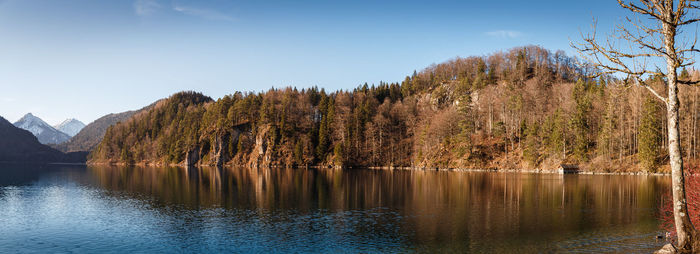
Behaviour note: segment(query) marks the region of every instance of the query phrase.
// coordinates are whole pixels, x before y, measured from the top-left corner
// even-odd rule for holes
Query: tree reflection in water
[[[160,206],[180,206],[190,209],[224,208],[229,209],[260,210],[278,214],[292,211],[296,216],[320,212],[337,216],[349,216],[356,211],[364,211],[360,217],[373,217],[366,223],[375,223],[377,227],[343,228],[343,221],[336,221],[327,227],[349,230],[355,234],[395,234],[399,232],[407,237],[406,241],[419,250],[423,248],[471,251],[493,248],[504,251],[521,250],[541,250],[543,245],[550,250],[588,250],[601,247],[623,250],[627,248],[655,248],[660,244],[650,241],[658,226],[655,211],[659,210],[658,193],[667,193],[670,181],[667,177],[570,175],[466,172],[348,170],[208,168],[89,167],[89,171],[102,188],[138,197],[147,197]],[[391,228],[381,227],[381,223],[392,224]]]

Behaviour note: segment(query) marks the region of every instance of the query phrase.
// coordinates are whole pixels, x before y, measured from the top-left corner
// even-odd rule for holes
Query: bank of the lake
[[[550,174],[561,174],[557,169],[531,169],[525,168],[521,169],[503,168],[463,168],[441,167],[412,167],[390,166],[351,167],[338,165],[329,164],[327,165],[311,165],[303,166],[273,165],[261,168],[290,169],[363,169],[384,170],[393,171],[397,170],[412,171],[436,171],[459,172],[490,172],[513,173],[527,173]],[[91,161],[84,164],[94,166],[147,167],[230,167],[247,167],[244,165],[236,164],[235,162],[222,165],[208,164],[204,164],[188,165],[184,163],[145,162],[127,163],[114,161],[110,162],[98,161],[99,162]],[[602,170],[592,171],[579,169],[575,174],[588,175],[637,175],[660,176],[670,176],[669,170],[658,170],[661,172],[653,172],[638,170],[631,170],[627,169],[618,171],[614,170]]]

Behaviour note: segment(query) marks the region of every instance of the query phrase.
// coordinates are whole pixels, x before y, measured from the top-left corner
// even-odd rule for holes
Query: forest
[[[585,170],[612,172],[632,171],[666,172],[666,116],[662,104],[645,89],[624,78],[602,75],[589,65],[560,51],[553,52],[538,46],[525,46],[483,56],[459,57],[415,71],[400,82],[361,85],[353,89],[329,92],[317,87],[299,89],[290,87],[259,92],[235,93],[216,100],[197,92],[181,92],[159,101],[151,108],[108,128],[103,140],[89,156],[89,163],[172,165],[223,165],[261,167],[372,167],[553,169],[562,163],[575,163]],[[698,86],[680,87],[681,117],[681,142],[684,156],[690,168],[697,165]],[[683,69],[681,79],[698,79],[699,72]],[[649,77],[647,82],[659,87],[664,86],[664,77]]]

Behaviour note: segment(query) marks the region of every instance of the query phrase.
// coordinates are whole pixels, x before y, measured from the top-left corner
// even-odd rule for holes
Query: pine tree
[[[301,141],[299,140],[297,140],[295,145],[294,152],[295,163],[298,165],[302,165],[304,163],[303,156],[303,145]]]
[[[239,135],[238,141],[236,147],[236,152],[239,153],[243,152],[244,147],[243,138],[245,138],[241,135],[240,137]]]
[[[321,118],[318,133],[318,145],[316,149],[317,158],[324,160],[326,154],[328,150],[330,141],[329,130],[329,125],[328,121],[329,117],[329,99],[324,95],[319,105],[319,110],[321,114]]]
[[[539,151],[538,153],[539,145],[539,138],[538,134],[539,130],[539,126],[537,122],[533,122],[527,126],[525,141],[525,147],[523,151],[523,156],[526,161],[533,167],[537,166],[539,162]]]
[[[609,157],[612,152],[611,142],[613,141],[613,135],[615,130],[617,126],[617,117],[615,114],[615,105],[613,101],[609,100],[607,103],[606,109],[603,114],[602,125],[599,132],[596,146],[598,155],[603,156]]]
[[[589,141],[588,136],[589,129],[588,116],[592,106],[588,92],[589,87],[587,83],[579,79],[573,88],[572,95],[575,101],[575,107],[572,115],[570,121],[571,128],[574,136],[573,135],[574,141],[573,154],[575,158],[581,161],[587,161],[588,145]]]
[[[476,76],[472,83],[472,89],[477,90],[481,89],[481,88],[485,87],[487,80],[486,66],[485,62],[481,59],[479,59],[478,62],[477,67],[477,71]]]
[[[661,152],[661,142],[662,136],[661,124],[659,118],[659,109],[656,100],[647,96],[643,104],[639,130],[639,147],[638,156],[641,165],[644,170],[650,172],[654,172],[658,166],[658,157]]]
[[[124,145],[123,147],[122,145],[120,153],[120,158],[121,162],[128,163],[129,161],[129,154],[127,149]]]
[[[565,155],[567,151],[566,150],[566,126],[562,111],[558,109],[552,115],[548,116],[543,126],[546,126],[547,129],[544,130],[546,134],[544,138],[545,144],[549,154],[558,155]]]
[[[474,131],[474,120],[472,116],[471,107],[471,97],[469,93],[464,93],[460,98],[457,108],[461,119],[459,122],[459,127],[460,131],[456,138],[456,150],[457,156],[461,157],[470,152],[472,143],[471,142],[471,135]]]
[[[341,142],[337,142],[334,148],[334,154],[335,162],[337,166],[343,166],[345,159],[344,161],[343,147]]]
[[[413,87],[410,76],[409,78],[407,75],[401,85],[401,92],[403,97],[408,97],[413,94]]]
[[[678,78],[680,79],[678,80],[685,80],[689,79],[690,75],[687,69],[687,68],[684,67],[681,72]]]
[[[239,151],[235,148],[237,148],[238,139],[240,139],[240,137],[234,138],[234,135],[235,134],[231,133],[229,138],[228,147],[228,158],[233,158],[236,154]]]

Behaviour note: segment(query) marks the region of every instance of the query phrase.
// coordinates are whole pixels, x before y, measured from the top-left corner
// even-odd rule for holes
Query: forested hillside
[[[350,91],[327,92],[316,87],[301,90],[294,88],[272,89],[263,93],[237,93],[215,100],[196,92],[181,92],[157,103],[154,107],[108,129],[102,142],[90,155],[90,162],[97,163],[204,164],[260,166],[375,166],[540,168],[550,169],[562,162],[578,163],[590,170],[604,171],[637,170],[659,171],[658,166],[663,161],[665,122],[661,104],[650,97],[644,89],[610,77],[586,78],[597,72],[560,51],[554,52],[535,46],[526,46],[481,57],[457,58],[416,72],[397,83],[364,84]],[[682,116],[682,143],[686,157],[693,164],[697,155],[697,87],[683,87],[680,92],[683,110],[690,113]],[[661,77],[652,77],[658,85],[663,85]],[[685,71],[682,78],[690,78],[691,74]]]

